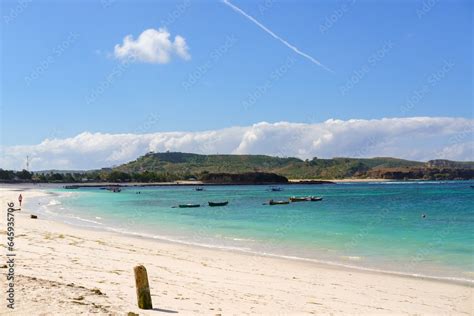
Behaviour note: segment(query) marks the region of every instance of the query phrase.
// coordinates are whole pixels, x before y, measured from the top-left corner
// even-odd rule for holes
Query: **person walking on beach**
[[[21,206],[23,198],[21,193],[18,198],[19,204],[21,208]]]

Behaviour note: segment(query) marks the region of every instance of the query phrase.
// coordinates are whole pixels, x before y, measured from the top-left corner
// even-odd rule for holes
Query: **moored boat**
[[[309,201],[322,201],[323,198],[321,197],[310,196],[309,198],[308,196]]]
[[[308,201],[308,197],[299,197],[293,196],[288,199],[292,202],[301,202]]]
[[[268,204],[271,205],[284,205],[289,204],[289,201],[278,201],[270,200]]]
[[[117,186],[112,186],[104,188],[105,189],[112,192],[117,193],[121,192],[121,188]]]
[[[177,207],[182,208],[195,208],[200,207],[200,204],[181,204]]]
[[[209,201],[208,203],[210,207],[213,207],[224,206],[228,205],[228,201],[222,202],[213,202]]]
[[[278,192],[284,190],[280,187],[271,187],[271,191],[276,192]]]
[[[63,187],[65,188],[63,189],[79,189],[79,187],[77,186],[71,185],[67,185]]]
[[[204,188],[202,187],[197,187],[196,186],[195,191],[204,191]]]

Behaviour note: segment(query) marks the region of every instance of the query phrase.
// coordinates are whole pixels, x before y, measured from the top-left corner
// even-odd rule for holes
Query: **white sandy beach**
[[[151,240],[106,232],[88,230],[42,219],[30,219],[29,214],[35,212],[35,204],[28,201],[45,193],[35,189],[22,192],[25,199],[23,210],[15,213],[16,252],[15,305],[14,315],[62,315],[86,313],[96,313],[122,315],[132,311],[141,315],[180,314],[230,315],[251,314],[436,314],[474,315],[474,294],[472,286],[354,270],[306,262],[258,256]],[[144,263],[148,271],[155,310],[144,311],[137,308],[134,285],[133,266]],[[1,239],[5,252],[5,239],[7,201],[16,201],[19,193],[10,187],[0,190],[2,206],[1,213]],[[6,291],[6,268],[1,270],[2,293]],[[0,314],[11,311],[6,308],[6,302],[2,298]]]

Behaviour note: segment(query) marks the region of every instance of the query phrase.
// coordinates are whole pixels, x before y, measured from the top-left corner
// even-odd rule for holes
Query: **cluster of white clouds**
[[[114,50],[114,55],[117,59],[125,61],[138,61],[148,63],[154,63],[165,64],[171,61],[172,56],[177,56],[185,60],[189,60],[191,58],[185,38],[179,35],[175,36],[173,42],[170,38],[170,33],[164,28],[160,28],[157,30],[152,28],[144,31],[139,35],[137,39],[133,39],[132,35],[128,35],[123,39],[123,43],[115,45]]]
[[[171,132],[140,134],[109,134],[84,132],[74,137],[62,139],[47,139],[36,145],[26,145],[5,147],[1,147],[0,168],[9,169],[23,169],[26,155],[30,156],[32,170],[57,169],[87,169],[107,167],[130,161],[148,152],[179,151],[206,154],[224,153],[239,154],[265,154],[283,157],[294,156],[302,158],[363,157],[374,157],[389,156],[424,161],[432,159],[474,160],[473,119],[459,118],[411,117],[413,118],[389,118],[369,120],[352,119],[347,121],[331,119],[321,123],[310,124],[282,122],[274,123],[263,122],[244,127],[231,127],[218,130],[198,132]]]

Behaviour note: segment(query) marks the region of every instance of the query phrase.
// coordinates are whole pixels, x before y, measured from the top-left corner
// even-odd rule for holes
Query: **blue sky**
[[[215,130],[235,126],[247,126],[260,122],[280,122],[316,123],[331,119],[378,119],[386,117],[455,117],[472,118],[473,104],[472,63],[473,3],[469,1],[234,1],[231,2],[266,26],[273,32],[332,70],[327,71],[291,50],[248,19],[220,1],[48,1],[2,1],[2,79],[2,142],[4,146],[37,144],[45,139],[73,137],[83,132],[120,133]],[[191,58],[187,60],[174,54],[168,63],[137,62],[126,66],[101,92],[96,93],[108,76],[124,64],[114,56],[114,45],[122,45],[125,36],[132,35],[135,40],[144,30],[166,27],[172,41],[177,34],[184,38]],[[199,78],[191,87],[185,88],[199,74]]]

